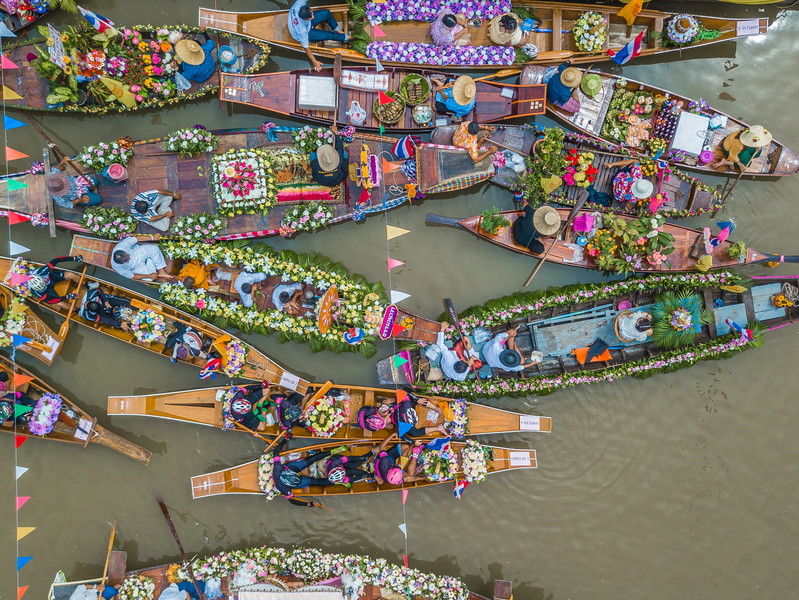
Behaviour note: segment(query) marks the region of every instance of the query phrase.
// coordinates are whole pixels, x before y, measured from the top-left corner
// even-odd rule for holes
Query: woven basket
[[[380,122],[387,124],[395,124],[401,120],[405,114],[406,102],[399,92],[389,91],[384,93],[395,101],[391,103],[380,105],[379,98],[374,100],[373,107],[373,113]]]
[[[614,320],[614,330],[615,334],[620,341],[628,343],[631,343],[635,341],[624,337],[620,334],[618,324],[618,320],[623,316],[628,317],[633,313],[629,310],[625,310],[620,312]]]
[[[400,85],[400,91],[408,106],[415,106],[423,103],[430,97],[430,85],[427,79],[421,75],[410,74],[403,79]]]

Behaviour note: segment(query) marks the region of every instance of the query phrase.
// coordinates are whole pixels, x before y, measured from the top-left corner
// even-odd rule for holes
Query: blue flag
[[[20,571],[33,557],[31,556],[29,557],[17,557],[17,571]]]
[[[426,444],[426,447],[432,450],[440,450],[449,444],[451,439],[449,436],[445,438],[436,438]]]
[[[398,423],[398,427],[399,437],[404,438],[407,433],[412,429],[412,426],[405,422],[401,421]]]
[[[0,38],[5,37],[17,37],[7,26],[4,21],[0,20]]]
[[[31,341],[31,339],[17,334],[12,334],[12,343],[14,348],[16,348],[27,343]]]
[[[5,129],[9,130],[17,128],[26,126],[26,123],[12,118],[7,116],[3,116],[4,124]]]

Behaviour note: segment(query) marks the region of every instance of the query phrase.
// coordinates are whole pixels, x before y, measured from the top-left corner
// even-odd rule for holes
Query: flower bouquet
[[[562,177],[563,181],[568,185],[573,185],[586,188],[590,186],[598,173],[598,169],[593,166],[593,161],[595,157],[594,153],[590,152],[580,152],[576,149],[572,147],[567,153],[565,158],[567,166],[566,170]]]
[[[37,401],[35,406],[32,411],[29,426],[30,433],[34,435],[43,436],[50,433],[59,417],[62,406],[62,400],[59,394],[44,393]]]
[[[451,418],[445,422],[445,427],[449,435],[455,438],[462,439],[466,437],[469,433],[468,424],[468,404],[462,399],[454,399],[448,402],[448,406],[451,413]]]
[[[495,17],[511,11],[512,7],[510,0],[422,0],[410,3],[403,0],[388,0],[384,2],[369,2],[366,6],[366,17],[372,25],[388,21],[434,21],[438,14],[445,9],[450,11],[454,14],[463,14],[468,19],[478,18],[487,21]]]
[[[120,209],[112,207],[106,208],[101,206],[91,207],[86,209],[79,223],[83,227],[91,233],[109,239],[117,239],[126,234],[133,234],[136,230],[138,222],[133,216]]]
[[[478,483],[484,480],[488,472],[487,463],[492,457],[492,451],[489,446],[485,446],[473,440],[468,440],[466,446],[460,451],[463,471],[467,482],[472,483]]]
[[[305,409],[306,421],[308,430],[315,436],[328,438],[333,436],[346,422],[346,412],[340,404],[339,400],[331,396],[325,395],[309,404]]]
[[[182,216],[175,220],[172,225],[170,230],[171,234],[185,240],[198,241],[202,242],[211,241],[218,235],[226,225],[226,220],[222,217],[203,212]]]
[[[166,324],[162,316],[158,313],[149,309],[143,309],[135,313],[130,322],[130,326],[137,340],[143,343],[152,343],[163,337],[166,332]]]
[[[117,595],[117,600],[153,600],[155,589],[155,582],[152,577],[141,575],[133,575],[126,578],[119,587]]]
[[[227,360],[224,366],[224,372],[231,377],[238,375],[242,370],[245,364],[245,361],[249,348],[238,340],[233,340],[227,344],[225,349],[227,357]]]
[[[448,443],[442,450],[433,450],[429,448],[425,448],[418,459],[418,464],[420,465],[425,476],[429,481],[438,482],[452,479],[457,475],[459,468],[457,454]]]
[[[218,390],[214,399],[222,404],[223,426],[224,429],[231,429],[235,428],[231,405],[232,400],[240,389],[238,386],[232,386],[231,388]]]
[[[328,128],[316,128],[309,126],[304,126],[294,132],[292,136],[294,147],[302,153],[309,154],[317,150],[318,147],[327,144],[334,144],[335,139],[333,134]]]
[[[17,258],[12,264],[9,275],[9,281],[7,285],[11,288],[14,293],[21,298],[27,298],[31,293],[27,281],[16,283],[11,282],[11,276],[15,274],[30,277],[30,275],[36,268],[35,266],[21,258]]]
[[[686,291],[679,291],[667,290],[656,297],[651,312],[653,318],[652,331],[652,341],[661,348],[674,349],[689,346],[693,344],[703,325],[711,321],[713,317],[711,311],[705,308],[702,300],[699,295]]]
[[[293,232],[312,231],[318,229],[324,228],[333,217],[333,211],[322,203],[316,202],[308,202],[310,203],[296,205],[286,210],[280,226],[290,228]]]
[[[170,134],[163,146],[164,150],[176,152],[182,157],[192,156],[215,150],[219,142],[217,136],[205,129],[196,127],[181,129]]]
[[[273,460],[274,456],[271,452],[260,455],[258,462],[258,486],[265,495],[268,501],[281,494],[275,487],[273,476],[274,464]]]
[[[575,22],[572,30],[577,49],[582,52],[595,52],[601,50],[607,38],[607,32],[606,23],[601,13],[594,11],[587,11],[580,14]]]
[[[514,48],[501,46],[439,46],[432,44],[409,42],[395,42],[381,41],[368,43],[365,54],[370,58],[379,60],[442,66],[447,65],[475,66],[492,65],[512,65],[516,59],[516,53]]]
[[[688,14],[678,14],[671,18],[667,24],[665,32],[672,45],[679,46],[690,44],[697,36],[701,27],[696,17]]]
[[[84,147],[77,157],[78,161],[84,165],[91,168],[96,172],[100,172],[111,164],[116,163],[123,165],[127,164],[134,153],[132,147],[120,139],[110,143],[102,142],[92,146]]]
[[[228,217],[233,217],[238,214],[246,214],[267,213],[269,209],[277,203],[277,193],[276,180],[271,161],[265,151],[257,149],[237,149],[213,157],[212,166],[212,183],[220,213]]]
[[[7,347],[13,345],[13,335],[20,335],[25,327],[26,320],[24,311],[15,308],[25,306],[24,301],[16,297],[12,297],[10,305],[6,307],[4,322],[0,323],[0,347]],[[20,311],[15,313],[15,309]]]

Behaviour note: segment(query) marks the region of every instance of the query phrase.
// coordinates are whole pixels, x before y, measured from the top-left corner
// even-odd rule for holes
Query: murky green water
[[[493,578],[511,579],[518,599],[621,598],[794,598],[799,580],[796,558],[799,445],[797,438],[799,372],[795,368],[798,329],[787,327],[768,335],[766,346],[726,361],[704,363],[679,373],[567,390],[547,397],[496,402],[500,406],[553,416],[553,434],[496,436],[494,444],[538,448],[540,469],[496,476],[468,490],[463,500],[454,502],[448,486],[411,494],[404,508],[397,493],[330,501],[333,511],[311,511],[247,496],[191,501],[189,476],[251,459],[263,447],[253,438],[164,421],[104,416],[106,396],[182,389],[201,385],[195,372],[73,325],[63,353],[49,369],[23,355],[21,361],[99,417],[101,423],[154,451],[148,468],[102,448],[81,449],[32,440],[15,452],[11,436],[0,438],[0,506],[5,507],[0,545],[0,599],[16,598],[16,586],[31,586],[26,597],[42,599],[57,568],[76,579],[101,574],[110,522],[118,521],[117,547],[126,550],[132,568],[176,559],[177,551],[153,497],[164,495],[188,553],[207,553],[265,543],[314,545],[331,551],[359,551],[400,561],[406,543],[397,525],[407,518],[411,566],[462,576],[472,588],[489,595]],[[412,295],[403,305],[422,314],[437,315],[446,295],[460,308],[517,290],[534,264],[454,229],[426,228],[423,217],[428,210],[447,215],[473,215],[490,205],[511,206],[506,192],[487,186],[471,194],[428,200],[421,206],[403,207],[388,214],[276,245],[323,252],[346,263],[353,270]],[[704,97],[716,107],[752,123],[764,123],[783,143],[799,148],[799,122],[796,118],[799,13],[777,19],[769,35],[707,51],[706,57],[631,66],[624,73],[693,97]],[[42,117],[43,127],[67,150],[116,136],[153,137],[199,122],[211,128],[258,126],[265,118],[251,110],[222,108],[213,101],[136,116],[98,118]],[[799,177],[774,182],[741,181],[721,217],[737,219],[737,235],[759,250],[797,253]],[[324,380],[368,384],[376,382],[373,362],[349,355],[311,354],[305,347],[255,335],[250,341],[291,369]],[[195,23],[198,0],[87,3],[118,23]],[[24,223],[12,228],[13,239],[33,248],[29,257],[46,260],[67,250],[70,238],[62,232],[55,241]],[[547,265],[533,283],[538,287],[599,279],[595,273]],[[18,555],[35,557],[15,578],[14,495],[32,497],[19,513],[19,525],[38,528],[18,544]],[[38,158],[43,144],[30,127],[9,132],[9,145]],[[387,277],[385,223],[412,230],[387,244],[392,256],[407,263]],[[219,1],[219,9],[255,10],[272,5],[254,0]],[[280,55],[269,67],[292,68],[303,63]],[[30,469],[19,481],[14,481],[14,462]],[[724,10],[720,4],[703,4],[706,12]],[[787,264],[769,273],[795,272]],[[758,8],[732,10],[757,16]],[[392,353],[386,342],[377,357]]]

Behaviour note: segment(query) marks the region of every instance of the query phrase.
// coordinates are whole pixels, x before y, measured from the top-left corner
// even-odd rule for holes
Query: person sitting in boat
[[[23,425],[27,425],[31,416],[31,411],[27,411],[15,417],[15,406],[18,405],[32,408],[36,405],[36,401],[21,392],[6,392],[0,399],[0,421],[3,426]]]
[[[616,323],[619,340],[626,342],[644,342],[653,334],[652,325],[652,315],[644,311],[638,311],[634,312],[624,311],[616,318]]]
[[[88,321],[103,324],[126,331],[130,331],[130,318],[133,313],[128,299],[104,293],[97,282],[89,282],[86,286],[88,290],[81,300],[81,306],[78,312],[80,316]]]
[[[57,264],[71,261],[81,263],[83,259],[82,255],[57,257],[51,260],[44,265],[35,269],[28,274],[31,278],[26,285],[34,297],[47,304],[56,305],[69,309],[68,301],[78,298],[76,293],[69,293],[63,296],[54,288],[58,283],[67,280],[79,283],[81,278],[75,273],[54,268]]]
[[[524,214],[518,217],[513,224],[510,232],[515,243],[525,247],[532,253],[537,255],[544,252],[544,244],[537,238],[554,235],[560,229],[561,223],[560,216],[556,209],[550,206],[542,206],[537,209],[533,209],[528,202],[524,204]]]
[[[476,85],[473,78],[464,74],[451,82],[446,83],[436,78],[430,78],[435,90],[435,105],[436,111],[442,114],[450,113],[457,117],[465,117],[473,110],[476,104]]]
[[[517,332],[516,328],[509,328],[507,331],[498,333],[489,340],[482,348],[482,354],[487,364],[493,368],[507,372],[519,372],[532,366],[536,363],[524,361],[522,354],[518,347],[516,340]]]
[[[493,18],[489,23],[488,30],[488,36],[491,41],[498,45],[505,46],[518,46],[526,43],[526,36],[521,27],[522,21],[519,17],[512,13],[506,13]]]
[[[272,301],[277,310],[283,311],[290,315],[295,316],[299,315],[302,311],[302,307],[303,287],[301,283],[290,283],[280,284],[275,287],[272,294]]]
[[[211,340],[205,339],[200,331],[190,326],[175,320],[172,324],[174,330],[167,335],[164,344],[164,348],[168,350],[172,349],[171,362],[176,362],[179,360],[187,360],[191,357],[198,357],[204,359],[216,359],[221,357],[216,353],[211,351]]]
[[[387,484],[396,486],[406,483],[411,483],[425,478],[416,475],[416,470],[418,458],[422,451],[424,442],[418,440],[412,444],[408,443],[401,444],[398,433],[394,433],[380,443],[375,451],[374,458],[374,475],[378,484]]]
[[[319,184],[332,187],[338,185],[348,177],[348,154],[344,147],[343,139],[339,134],[338,128],[334,125],[330,129],[334,136],[334,144],[323,144],[310,154],[310,163],[313,179]]]
[[[98,183],[96,176],[90,174],[73,176],[63,172],[68,159],[64,158],[61,162],[51,168],[51,173],[47,176],[45,184],[55,203],[64,208],[99,206],[103,200],[94,190]]]
[[[442,408],[437,401],[407,393],[406,397],[400,402],[395,402],[388,398],[384,399],[379,406],[364,406],[357,412],[357,422],[361,428],[374,432],[384,429],[390,429],[402,423],[410,427],[403,435],[403,437],[412,438],[428,435],[439,432],[445,435],[447,432],[443,424],[430,426],[418,427],[419,421],[417,406],[422,406],[435,413],[442,415]]]
[[[233,287],[239,295],[242,305],[246,308],[252,307],[253,302],[253,285],[265,280],[267,276],[266,274],[257,272],[253,273],[242,271],[236,278],[233,283]]]
[[[431,23],[430,32],[432,39],[436,45],[447,46],[463,46],[471,44],[471,35],[466,16],[462,14],[456,14],[446,8],[441,10],[435,20]]]
[[[351,484],[370,477],[370,473],[364,469],[359,468],[373,457],[371,453],[360,455],[348,455],[333,453],[325,462],[325,471],[326,477],[331,484],[342,485],[350,488]],[[346,446],[341,446],[338,450],[346,451]]]
[[[186,80],[201,83],[205,82],[213,75],[216,70],[216,66],[212,52],[215,46],[213,40],[209,37],[204,36],[206,38],[202,45],[196,41],[184,38],[177,42],[174,46],[175,55],[182,61],[180,67],[180,73]]]
[[[132,201],[131,210],[131,215],[138,220],[148,224],[162,232],[166,232],[170,226],[169,219],[175,215],[170,207],[173,201],[182,198],[180,193],[175,194],[168,191],[156,190],[155,189],[137,194]]]
[[[468,338],[464,338],[455,343],[451,349],[444,344],[444,335],[449,325],[446,321],[442,321],[440,327],[435,344],[440,352],[440,367],[445,377],[458,381],[462,381],[467,378],[471,370],[479,368],[477,363],[479,359]]]
[[[197,260],[192,260],[183,265],[178,274],[178,279],[187,289],[198,288],[209,290],[212,284],[216,282],[213,272],[215,268],[211,265],[203,265]]]
[[[481,125],[473,121],[462,121],[453,136],[453,145],[467,150],[474,163],[478,163],[487,157],[492,155],[497,151],[497,147],[492,145],[485,149],[482,145],[496,128],[489,125]]]
[[[725,157],[710,165],[714,168],[738,167],[739,170],[744,171],[754,159],[761,156],[763,148],[768,146],[772,141],[773,135],[762,126],[755,125],[727,135],[720,146]]]
[[[339,25],[328,9],[320,9],[312,10],[308,5],[308,0],[296,0],[289,10],[288,17],[288,28],[291,35],[302,47],[305,51],[314,71],[320,71],[322,67],[321,63],[315,58],[309,47],[311,42],[317,42],[329,40],[346,43],[349,39],[349,35],[342,32]],[[325,23],[330,27],[330,31],[317,28],[317,26]]]
[[[253,431],[263,431],[266,427],[267,415],[272,404],[265,396],[270,386],[269,382],[265,381],[260,384],[253,384],[235,388],[235,393],[230,401],[231,416],[236,422]]]
[[[155,244],[140,244],[139,241],[154,241],[160,238],[159,234],[151,235],[138,235],[127,237],[115,245],[112,251],[111,265],[114,271],[127,279],[151,281],[175,282],[177,278],[165,271],[166,261],[162,251]]]
[[[324,451],[309,455],[305,458],[298,459],[284,462],[280,454],[289,439],[285,438],[276,446],[273,461],[273,468],[272,475],[275,488],[294,505],[313,507],[313,502],[296,499],[293,490],[314,486],[327,486],[333,483],[327,478],[315,478],[301,473],[316,462],[328,459],[331,455],[331,451]]]
[[[579,111],[580,107],[580,102],[578,98],[578,90],[583,74],[579,69],[569,66],[572,61],[566,61],[549,74],[549,78],[545,75],[543,82],[547,84],[547,101],[569,113],[575,113]]]

